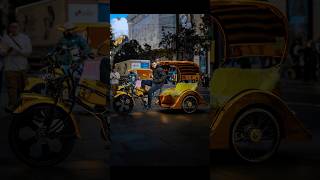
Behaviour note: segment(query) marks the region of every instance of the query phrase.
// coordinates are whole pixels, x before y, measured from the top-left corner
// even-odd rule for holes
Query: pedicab
[[[103,140],[108,143],[110,139],[109,130],[110,126],[107,103],[107,94],[108,92],[107,85],[97,80],[97,75],[90,72],[98,72],[99,67],[92,67],[85,67],[79,83],[75,75],[81,68],[81,63],[74,63],[65,71],[58,75],[48,75],[43,78],[44,83],[49,90],[50,94],[40,94],[33,92],[26,92],[22,94],[16,108],[12,114],[12,119],[9,131],[9,140],[11,148],[18,159],[30,166],[52,166],[66,159],[72,151],[76,139],[81,139],[79,126],[79,122],[76,118],[73,112],[75,105],[77,105],[93,116],[94,116],[100,126],[100,133]],[[62,69],[57,66],[52,66],[58,69]],[[88,68],[92,71],[86,72]]]
[[[280,97],[279,85],[280,77],[279,72],[281,64],[286,60],[288,47],[288,23],[286,17],[275,7],[269,3],[248,1],[211,1],[211,19],[216,27],[224,44],[222,61],[219,68],[214,71],[210,86],[210,104],[212,108],[210,115],[211,124],[210,127],[210,142],[209,146],[211,150],[224,149],[224,150],[231,149],[239,157],[243,160],[250,162],[261,162],[267,160],[275,154],[280,144],[281,140],[307,140],[311,138],[311,134],[297,118],[293,112]],[[266,59],[274,61],[267,66],[257,66],[265,63],[256,61]]]
[[[167,79],[175,84],[175,87],[164,89],[163,91],[155,92],[152,104],[158,104],[161,108],[172,109],[181,109],[187,113],[191,113],[195,112],[200,104],[205,104],[206,102],[202,97],[197,91],[198,87],[199,75],[199,69],[198,65],[193,62],[187,61],[160,61],[159,64],[164,70],[167,75],[171,75]],[[128,83],[127,85],[120,86],[114,98],[114,109],[118,112],[124,112],[126,113],[131,112],[135,103],[135,99],[139,98],[144,105],[147,99],[148,89],[145,87],[141,87],[141,81],[138,85]]]
[[[195,112],[198,108],[198,106],[202,104],[206,104],[206,103],[202,96],[198,92],[198,87],[200,78],[199,71],[199,67],[196,63],[189,61],[162,61],[159,63],[167,73],[172,75],[168,77],[171,78],[176,85],[176,86],[171,88],[165,89],[159,96],[159,104],[162,108],[175,109],[182,109],[186,113],[190,114]],[[170,74],[170,71],[174,71],[175,73]]]

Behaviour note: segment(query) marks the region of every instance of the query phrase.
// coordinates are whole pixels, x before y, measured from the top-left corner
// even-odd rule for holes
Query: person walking
[[[7,84],[8,94],[9,100],[7,108],[6,106],[6,111],[12,112],[17,103],[20,93],[23,91],[26,79],[26,73],[28,69],[28,61],[27,59],[32,52],[32,46],[30,38],[24,34],[19,31],[19,24],[15,21],[11,21],[8,26],[7,33],[3,36],[2,41],[4,45],[9,48],[3,53],[4,57],[4,69],[5,77]]]

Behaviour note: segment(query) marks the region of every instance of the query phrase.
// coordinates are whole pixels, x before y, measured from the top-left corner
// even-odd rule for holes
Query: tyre
[[[36,167],[51,166],[61,162],[61,161],[65,160],[72,151],[74,144],[75,137],[74,134],[74,127],[69,115],[63,110],[52,105],[45,104],[41,105],[33,106],[21,114],[13,116],[9,131],[9,142],[12,150],[19,160],[30,166]]]
[[[280,130],[278,122],[275,116],[270,111],[260,108],[255,108],[253,109],[249,109],[241,114],[235,121],[231,130],[231,144],[236,154],[243,160],[249,162],[258,163],[266,160],[272,157],[276,153],[279,146],[281,137],[280,134]]]
[[[121,113],[130,113],[132,111],[134,104],[132,97],[131,97],[128,95],[122,95],[118,96],[118,97],[114,99],[113,103],[113,107],[116,112]]]
[[[184,112],[189,114],[193,113],[197,110],[198,106],[198,102],[196,97],[192,96],[189,96],[185,97],[182,103],[182,108]]]

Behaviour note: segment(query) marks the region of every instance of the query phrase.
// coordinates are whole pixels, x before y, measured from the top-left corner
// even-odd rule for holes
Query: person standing
[[[2,42],[9,48],[3,53],[4,57],[4,69],[5,77],[7,84],[9,101],[6,111],[12,112],[17,103],[18,98],[20,94],[24,88],[26,77],[26,72],[28,68],[28,61],[27,59],[32,52],[32,46],[30,38],[24,34],[19,31],[19,24],[15,21],[11,21],[8,26],[7,33],[3,37]]]
[[[116,92],[119,85],[120,76],[119,72],[117,72],[116,68],[113,68],[111,73],[110,74],[110,82],[113,95],[116,95]]]
[[[307,81],[311,80],[316,81],[317,81],[316,73],[317,63],[317,59],[316,50],[314,44],[312,40],[309,40],[306,45],[303,56],[304,58],[304,80]]]

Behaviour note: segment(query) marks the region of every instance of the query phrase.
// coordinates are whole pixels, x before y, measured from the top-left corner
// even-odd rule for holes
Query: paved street
[[[205,106],[200,108],[201,109],[194,114],[190,115],[186,114],[179,110],[175,111],[162,109],[155,107],[151,110],[145,112],[138,102],[132,113],[127,116],[123,116],[114,114],[111,120],[112,139],[111,162],[111,166],[201,166],[207,166],[209,163],[208,138],[208,130],[209,122],[207,116],[208,109]]]
[[[228,179],[248,180],[259,179],[320,179],[320,123],[319,119],[320,115],[320,87],[319,83],[317,84],[292,81],[286,81],[281,84],[283,84],[283,98],[296,113],[298,118],[302,120],[306,127],[312,131],[313,137],[312,141],[308,142],[290,143],[284,143],[280,146],[279,153],[271,160],[261,164],[253,165],[237,161],[234,156],[228,152],[211,152],[211,180]]]

